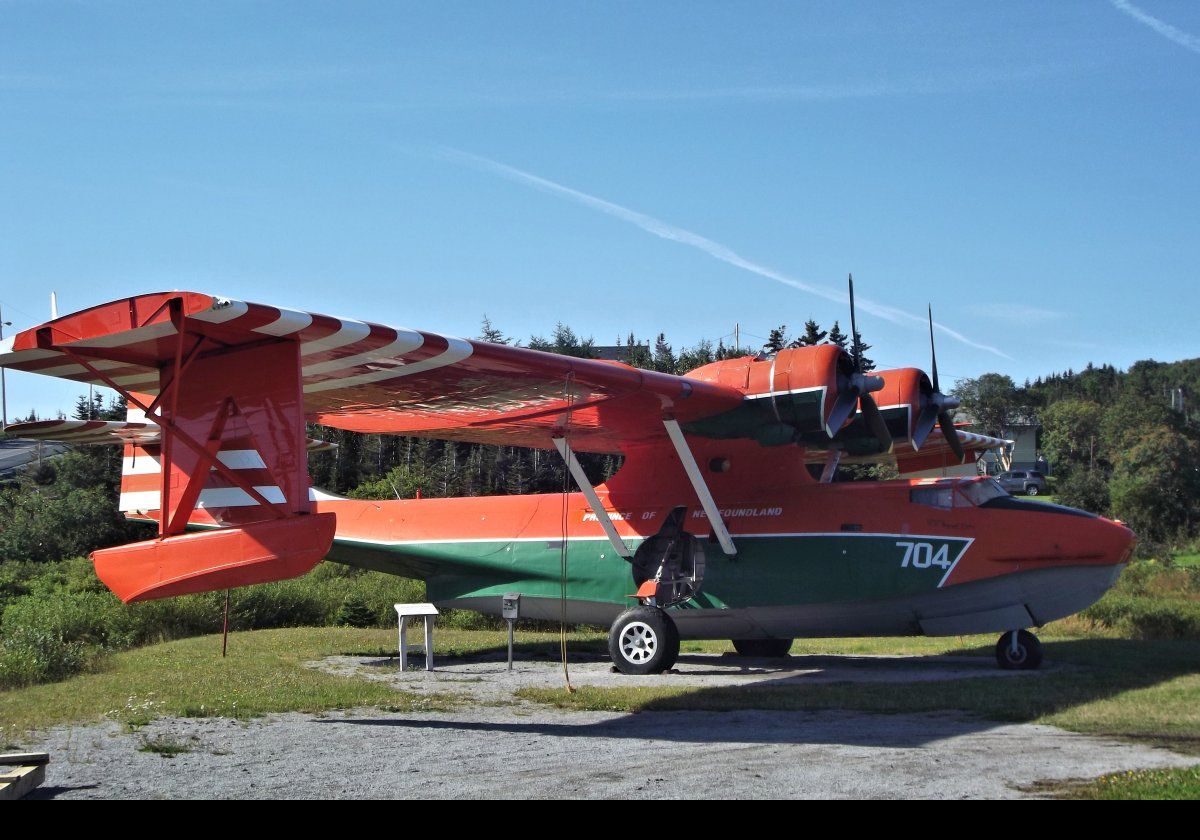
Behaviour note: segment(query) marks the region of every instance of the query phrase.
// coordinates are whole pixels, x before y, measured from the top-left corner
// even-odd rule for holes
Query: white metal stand
[[[394,604],[398,617],[398,635],[399,667],[402,673],[407,670],[407,655],[410,650],[414,651],[421,650],[421,646],[407,644],[407,626],[409,618],[420,617],[424,618],[424,642],[423,649],[425,654],[426,664],[425,671],[433,671],[433,643],[432,638],[433,624],[439,611],[431,603],[419,603],[417,604]]]

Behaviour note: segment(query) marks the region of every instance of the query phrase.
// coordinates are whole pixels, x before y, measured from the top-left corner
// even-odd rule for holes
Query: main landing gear
[[[995,651],[998,664],[1002,668],[1008,670],[1031,670],[1039,667],[1043,659],[1042,645],[1037,637],[1025,630],[1005,632],[998,640]]]
[[[626,610],[614,621],[609,634],[609,652],[619,672],[632,675],[641,675],[662,673],[674,666],[680,650],[680,637],[674,622],[665,611],[657,607],[643,605]]]

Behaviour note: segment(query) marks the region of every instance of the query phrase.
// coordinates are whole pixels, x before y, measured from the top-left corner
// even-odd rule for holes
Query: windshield
[[[995,480],[990,478],[985,480],[969,483],[960,488],[961,493],[975,506],[979,506],[993,499],[1009,495]]]
[[[946,510],[976,506],[980,506],[993,499],[1010,495],[994,480],[990,479],[960,483],[944,483],[914,488],[910,492],[910,500],[914,503]]]

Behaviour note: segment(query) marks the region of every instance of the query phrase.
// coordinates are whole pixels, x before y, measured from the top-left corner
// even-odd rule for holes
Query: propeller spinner
[[[935,425],[939,426],[946,441],[961,463],[965,458],[965,454],[958,431],[949,412],[959,406],[959,400],[940,391],[936,357],[931,306],[928,307],[929,318],[931,358],[932,392],[927,394],[922,391],[921,409],[911,440],[914,450],[919,450],[924,444]]]

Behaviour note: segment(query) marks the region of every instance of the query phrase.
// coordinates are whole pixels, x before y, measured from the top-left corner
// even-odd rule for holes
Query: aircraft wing
[[[575,450],[616,453],[638,444],[665,438],[663,416],[686,422],[712,416],[740,405],[745,395],[732,387],[634,368],[617,362],[584,359],[189,292],[145,294],[97,306],[22,332],[0,344],[1,366],[154,396],[162,392],[177,369],[186,391],[190,366],[195,359],[215,361],[227,355],[230,363],[206,366],[209,376],[243,377],[249,375],[229,353],[273,344],[286,346],[269,364],[287,366],[297,360],[303,414],[312,422],[359,432],[405,434],[481,443],[550,448],[554,437],[567,434]],[[79,435],[133,435],[138,430],[79,426]]]
[[[53,441],[80,446],[134,444],[140,446],[156,445],[161,442],[161,430],[155,423],[141,422],[57,419],[9,424],[5,430],[5,436],[12,438]],[[310,453],[337,450],[337,443],[308,438],[307,449]]]

